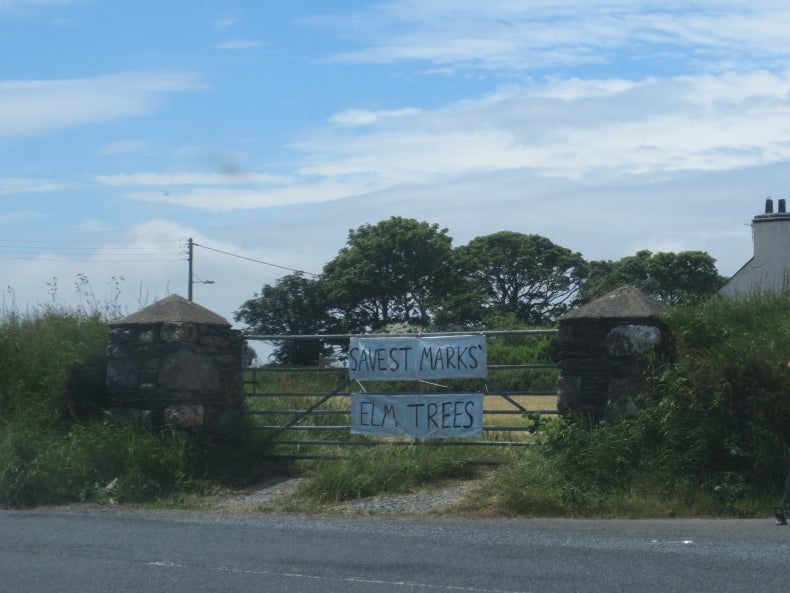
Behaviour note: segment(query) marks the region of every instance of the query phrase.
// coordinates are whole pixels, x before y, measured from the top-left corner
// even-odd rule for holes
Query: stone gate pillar
[[[646,392],[646,353],[652,349],[663,349],[667,344],[668,330],[660,318],[666,309],[665,305],[631,286],[623,286],[561,317],[559,321],[559,364],[561,372],[558,394],[559,413],[584,412],[600,418],[617,408],[629,408],[633,399]]]
[[[131,421],[159,430],[202,432],[224,437],[240,438],[243,404],[242,371],[243,338],[224,318],[178,295],[171,295],[110,325],[107,371],[107,401],[112,416],[123,421]]]

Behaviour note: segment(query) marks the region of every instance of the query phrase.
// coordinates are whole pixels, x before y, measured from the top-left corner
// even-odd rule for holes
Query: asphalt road
[[[239,592],[357,593],[468,592],[493,593],[739,592],[768,593],[790,591],[790,527],[775,526],[772,520],[691,520],[642,521],[407,519],[337,519],[255,516],[240,517],[191,513],[77,509],[49,509],[29,511],[0,511],[0,593]]]

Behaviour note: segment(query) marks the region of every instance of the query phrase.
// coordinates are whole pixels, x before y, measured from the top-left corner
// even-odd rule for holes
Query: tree
[[[467,296],[462,301],[465,311],[473,310],[469,302],[471,295],[476,295],[480,308],[488,314],[513,313],[521,321],[534,325],[550,322],[564,312],[574,303],[580,285],[580,273],[584,268],[584,261],[581,255],[553,243],[545,237],[508,231],[500,232],[475,238],[467,245],[456,249],[453,257],[457,273],[467,280],[462,292]]]
[[[616,262],[608,261],[594,261],[588,263],[585,282],[581,294],[581,301],[586,302],[603,295],[625,284],[632,285],[659,300],[669,305],[696,303],[717,293],[725,280],[716,270],[714,258],[702,251],[664,252],[653,253],[648,250],[640,250],[635,255],[625,257]]]
[[[239,310],[234,313],[234,320],[246,323],[252,332],[264,334],[320,334],[331,330],[332,319],[327,313],[327,307],[321,281],[306,278],[296,272],[278,279],[274,286],[266,284],[259,294],[243,303]],[[316,364],[320,356],[327,353],[329,346],[318,340],[283,340],[276,343],[271,357],[277,362],[297,365]]]
[[[373,225],[367,224],[349,232],[347,243],[333,260],[324,267],[323,280],[328,299],[335,313],[345,321],[347,331],[358,332],[371,331],[393,322],[404,322],[425,327],[431,320],[432,309],[439,299],[445,296],[450,287],[450,269],[448,264],[452,251],[452,239],[447,234],[447,229],[440,229],[438,225],[400,217],[393,217]]]

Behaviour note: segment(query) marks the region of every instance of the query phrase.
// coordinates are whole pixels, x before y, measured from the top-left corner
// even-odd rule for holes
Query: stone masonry
[[[632,286],[623,286],[561,317],[559,323],[559,353],[561,374],[558,395],[558,408],[561,413],[578,412],[587,413],[600,418],[616,412],[620,413],[632,411],[638,398],[647,388],[645,375],[648,351],[655,349],[660,350],[668,346],[668,331],[660,318],[666,306]]]
[[[120,421],[130,421],[156,430],[207,433],[217,436],[236,438],[240,437],[243,402],[241,364],[244,339],[224,318],[178,295],[171,295],[136,313],[121,319],[110,326],[107,372],[107,400],[111,415]]]

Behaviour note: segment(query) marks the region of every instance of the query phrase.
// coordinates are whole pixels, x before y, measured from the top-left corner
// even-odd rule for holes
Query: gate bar
[[[243,339],[269,341],[296,340],[312,340],[319,339],[339,341],[356,337],[412,337],[416,336],[423,337],[429,337],[478,335],[489,336],[512,335],[539,335],[558,334],[558,329],[548,329],[510,330],[497,330],[441,332],[403,333],[379,334],[242,334]]]

